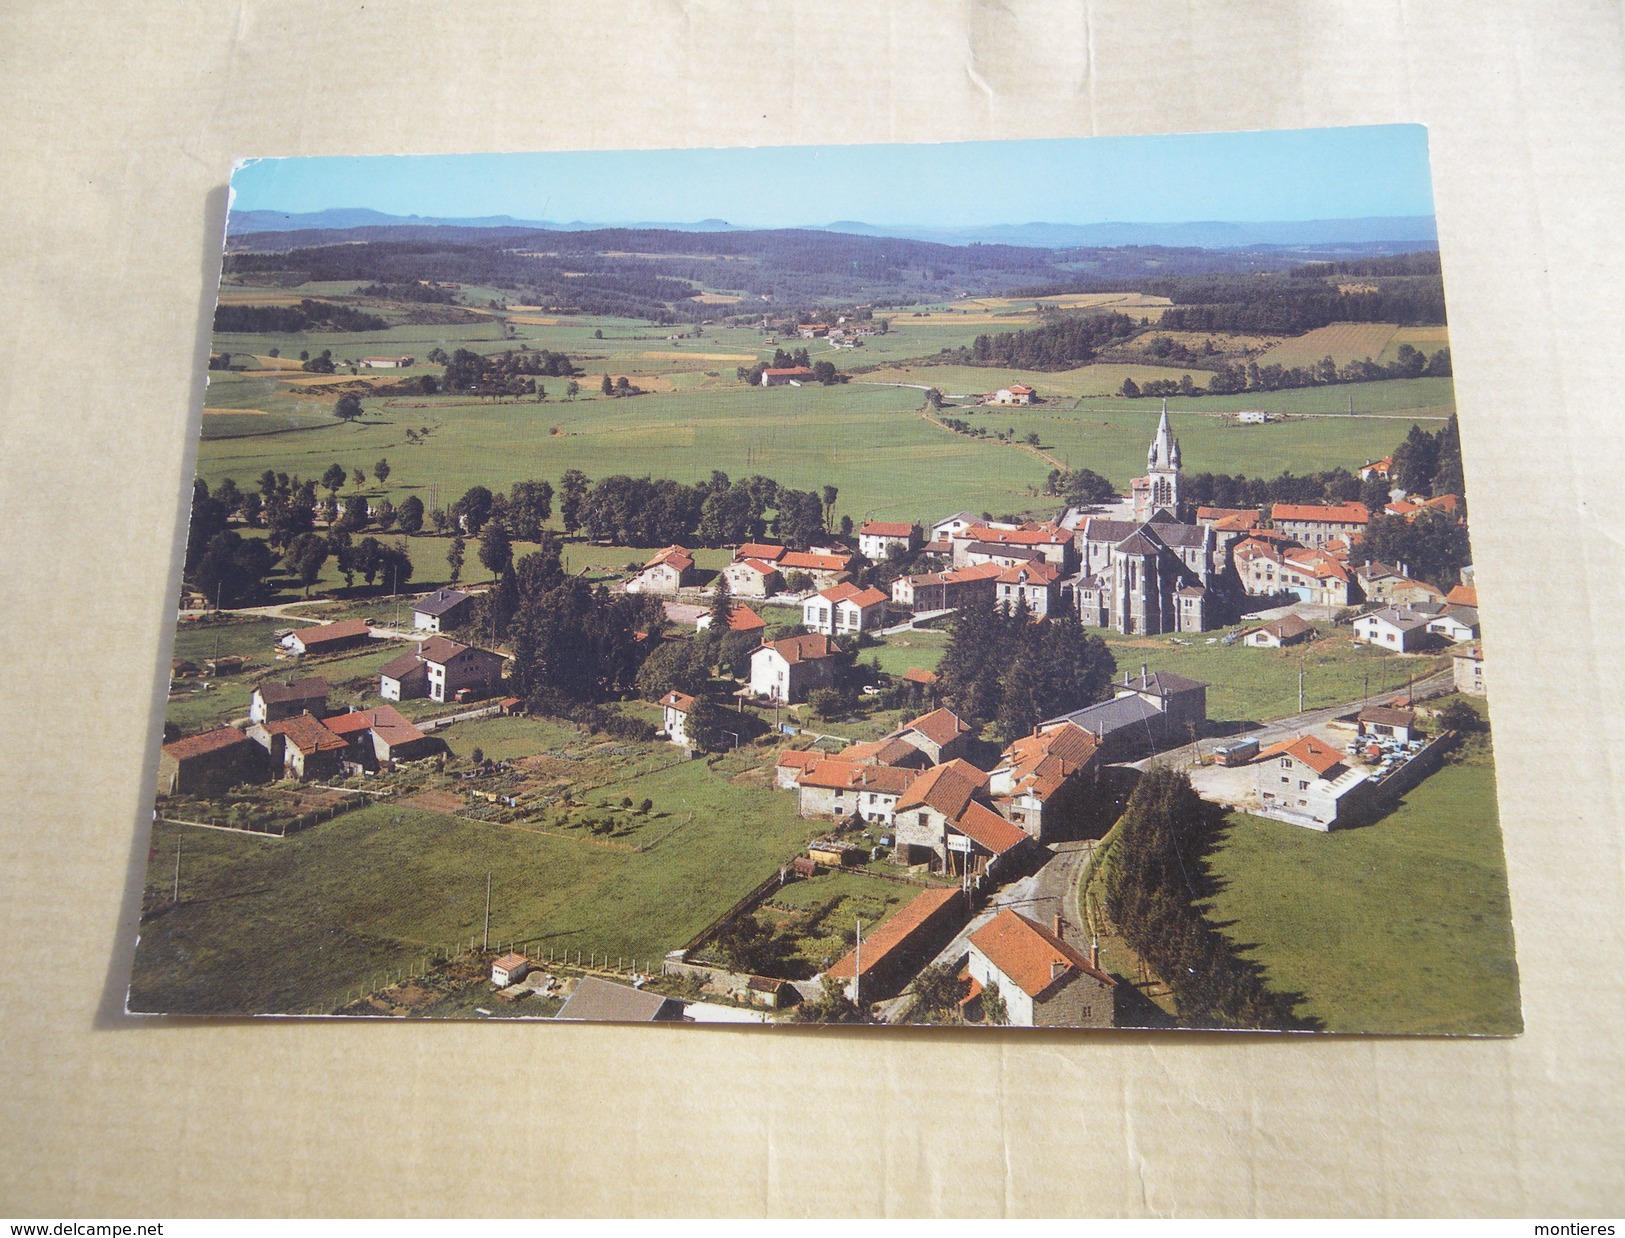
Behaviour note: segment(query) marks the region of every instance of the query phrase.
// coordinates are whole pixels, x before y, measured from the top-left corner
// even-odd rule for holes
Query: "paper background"
[[[1559,1219],[1621,1212],[1622,1015],[1621,656],[1619,161],[1623,140],[1621,12],[1616,4],[1378,3],[900,3],[835,7],[754,3],[239,3],[32,3],[0,10],[0,228],[6,307],[0,318],[0,524],[6,641],[0,743],[0,1213],[16,1216],[366,1214],[1558,1214]],[[781,1032],[516,1026],[138,1022],[118,1016],[133,931],[169,621],[229,169],[234,156],[1008,138],[1417,121],[1428,123],[1481,590],[1527,1035],[1507,1042],[1126,1035]],[[1008,192],[1001,214],[1020,221],[1019,191],[933,185],[921,193]]]

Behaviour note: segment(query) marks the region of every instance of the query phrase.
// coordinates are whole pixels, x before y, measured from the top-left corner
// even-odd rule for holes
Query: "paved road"
[[[881,630],[875,635],[884,636],[906,632],[915,629],[920,623],[954,613],[954,608],[921,611],[916,614],[907,622],[899,624]]]

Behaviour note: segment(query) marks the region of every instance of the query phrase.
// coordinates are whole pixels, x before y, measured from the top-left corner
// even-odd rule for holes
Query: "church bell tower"
[[[1171,434],[1165,400],[1157,430],[1148,452],[1147,487],[1149,509],[1141,519],[1147,519],[1158,510],[1166,510],[1177,517],[1180,500],[1180,479],[1181,459],[1179,443]]]

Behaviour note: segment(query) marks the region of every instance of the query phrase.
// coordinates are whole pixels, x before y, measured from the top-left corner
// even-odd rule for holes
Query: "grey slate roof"
[[[1042,553],[1036,550],[977,541],[969,543],[965,553],[975,553],[1028,562],[1043,558]]]
[[[1153,718],[1159,717],[1162,711],[1141,696],[1129,695],[1103,702],[1050,719],[1040,725],[1047,727],[1062,722],[1071,722],[1103,740],[1119,731],[1142,726]]]
[[[266,704],[277,704],[327,698],[331,690],[326,680],[320,677],[313,677],[290,682],[263,681],[255,687]]]
[[[414,612],[438,617],[468,601],[472,595],[454,589],[441,589],[419,600],[413,606]]]
[[[1168,696],[1197,689],[1204,689],[1209,685],[1205,682],[1188,678],[1169,672],[1152,672],[1147,676],[1130,679],[1123,687],[1134,692],[1147,692],[1159,696]]]
[[[677,1021],[682,1018],[682,1003],[664,996],[588,976],[581,979],[570,997],[554,1017],[559,1020],[626,1022]]]

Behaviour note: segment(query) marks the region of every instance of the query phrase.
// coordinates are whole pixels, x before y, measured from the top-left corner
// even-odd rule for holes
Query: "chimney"
[[[1058,913],[1053,916],[1053,932],[1055,936],[1064,940],[1064,922],[1061,915]]]
[[[1126,688],[1130,683],[1130,672],[1125,669],[1123,683]]]
[[[1052,981],[1062,976],[1068,968],[1068,964],[1064,960],[1056,959],[1051,962],[1051,977]]]
[[[1099,971],[1100,963],[1100,955],[1098,937],[1092,940],[1089,956],[1090,966]]]
[[[1148,679],[1148,663],[1142,663],[1141,676],[1142,682]]]

